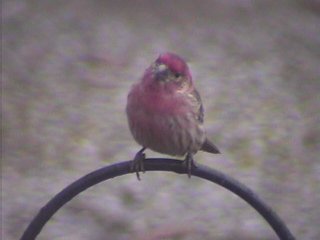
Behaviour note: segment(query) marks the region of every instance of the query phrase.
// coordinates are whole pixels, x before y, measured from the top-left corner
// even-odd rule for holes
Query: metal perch
[[[77,195],[88,188],[105,180],[130,173],[132,173],[131,167],[132,161],[125,161],[107,166],[92,172],[69,185],[48,202],[39,212],[31,222],[23,234],[20,240],[31,240],[35,239],[49,219],[65,204]],[[243,184],[219,171],[215,170],[203,165],[197,164],[197,168],[192,168],[191,173],[193,175],[213,182],[229,190],[244,200],[254,208],[270,225],[281,240],[293,240],[295,239],[285,224],[273,210],[267,205],[251,190]],[[181,160],[153,158],[154,159],[145,159],[144,166],[146,171],[169,171],[181,174],[187,174],[186,169]]]

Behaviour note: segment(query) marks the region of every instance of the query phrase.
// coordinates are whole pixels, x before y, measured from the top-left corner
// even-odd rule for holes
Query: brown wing
[[[194,90],[192,93],[192,95],[194,99],[195,104],[194,104],[197,116],[197,121],[198,119],[199,123],[203,124],[204,120],[204,111],[203,106],[199,92],[195,89]],[[217,154],[221,153],[220,152],[216,146],[210,141],[207,139],[206,139],[201,148],[201,150],[207,152]]]
[[[201,125],[204,121],[204,111],[201,98],[199,93],[195,88],[191,94],[194,101],[193,100],[194,104],[195,111],[197,118],[197,119]]]

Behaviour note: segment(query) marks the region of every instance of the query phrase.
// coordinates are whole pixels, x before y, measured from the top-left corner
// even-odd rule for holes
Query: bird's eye
[[[156,65],[160,65],[161,63],[161,62],[158,58],[155,62]]]
[[[176,73],[174,74],[175,78],[178,78],[182,75],[180,73]]]

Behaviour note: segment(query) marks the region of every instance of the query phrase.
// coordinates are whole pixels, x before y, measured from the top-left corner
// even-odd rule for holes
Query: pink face
[[[160,55],[152,65],[147,69],[143,78],[143,82],[152,89],[159,91],[164,90],[170,92],[182,89],[192,85],[192,78],[188,67],[186,63],[183,59],[176,55],[171,53],[165,53]]]
[[[167,66],[170,71],[174,74],[180,75],[187,78],[191,79],[191,75],[189,71],[189,69],[185,61],[181,58],[175,54],[171,53],[163,53],[165,54],[161,54],[155,62],[159,64],[163,64]]]
[[[176,54],[170,53],[162,53],[156,60],[146,71],[142,79],[143,86],[149,88],[150,90],[158,92],[158,93],[163,92],[167,94],[184,89],[189,89],[192,85],[192,78],[188,66],[184,60]]]

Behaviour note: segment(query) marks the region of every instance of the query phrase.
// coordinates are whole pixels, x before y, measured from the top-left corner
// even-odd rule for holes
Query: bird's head
[[[152,86],[156,88],[160,88],[173,90],[173,91],[177,90],[181,90],[186,88],[192,86],[192,78],[188,67],[186,63],[182,58],[175,54],[171,53],[163,53],[155,60],[147,70],[144,77],[144,81],[148,82]]]

